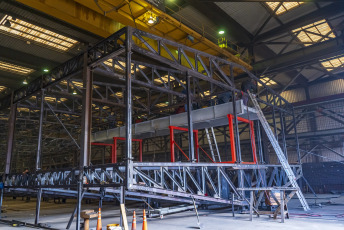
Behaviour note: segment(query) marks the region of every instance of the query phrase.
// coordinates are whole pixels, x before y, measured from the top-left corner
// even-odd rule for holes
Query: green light
[[[42,70],[45,72],[49,72],[49,69],[46,68]]]
[[[218,33],[221,35],[225,33],[225,31],[224,30],[220,30]]]

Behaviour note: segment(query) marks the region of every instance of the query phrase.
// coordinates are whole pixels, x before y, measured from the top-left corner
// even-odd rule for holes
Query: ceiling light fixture
[[[226,32],[224,30],[220,30],[218,33],[221,35],[222,35]]]
[[[149,11],[145,13],[144,16],[144,20],[147,24],[151,26],[157,24],[159,19],[157,15],[156,15],[150,11]]]
[[[49,69],[46,68],[42,70],[47,73],[48,71],[49,73]]]
[[[24,85],[27,85],[28,83],[26,77],[23,82]]]
[[[77,91],[75,90],[73,90],[72,94],[75,95],[77,95]]]

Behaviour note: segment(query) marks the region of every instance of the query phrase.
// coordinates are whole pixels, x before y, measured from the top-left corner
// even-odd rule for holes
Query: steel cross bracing
[[[133,163],[131,144],[133,134],[131,129],[132,119],[132,112],[137,107],[146,112],[159,112],[163,110],[154,105],[162,98],[167,99],[171,102],[174,96],[185,98],[187,94],[181,92],[187,88],[188,109],[191,110],[191,100],[198,99],[208,100],[213,96],[225,91],[232,91],[232,95],[241,94],[240,90],[236,89],[234,83],[234,74],[236,68],[246,72],[249,78],[253,79],[260,83],[266,92],[266,99],[260,98],[259,102],[263,104],[266,111],[271,112],[278,111],[292,116],[292,108],[289,103],[242,66],[151,34],[128,27],[121,30],[90,48],[84,53],[72,59],[26,86],[14,92],[12,97],[7,97],[0,101],[0,108],[10,107],[14,110],[16,105],[46,89],[51,89],[53,94],[67,94],[59,85],[62,81],[79,76],[84,72],[84,85],[78,92],[82,93],[83,102],[75,102],[83,107],[81,111],[83,118],[82,128],[91,123],[90,115],[85,119],[92,108],[91,104],[93,99],[98,99],[100,104],[113,99],[124,107],[126,121],[125,125],[126,141],[124,164],[87,166],[89,153],[87,137],[91,131],[88,129],[81,133],[84,148],[80,152],[81,159],[79,167],[74,169],[43,171],[37,170],[27,174],[10,174],[10,168],[12,149],[10,145],[7,154],[5,182],[7,188],[52,188],[77,189],[78,199],[78,211],[80,215],[80,205],[84,189],[95,190],[104,187],[115,193],[120,193],[123,202],[124,188],[134,196],[181,201],[196,199],[197,202],[248,205],[246,198],[237,188],[252,187],[264,188],[269,187],[279,187],[288,188],[290,184],[287,179],[287,175],[280,165],[246,165],[241,162],[240,144],[235,96],[232,102],[235,126],[238,164],[190,163]],[[99,74],[103,76],[125,82],[121,88],[123,99],[111,95],[115,95],[114,86],[109,87],[105,81],[92,91],[92,79],[91,74]],[[297,177],[301,177],[302,169],[298,165],[292,167]],[[71,109],[69,105],[62,103],[58,107],[48,106],[52,111],[63,106],[67,111]],[[188,113],[189,137],[193,127],[190,113]],[[145,97],[148,91],[148,100],[145,102],[137,96]],[[151,90],[160,94],[150,95]],[[207,96],[204,90],[210,90]],[[236,195],[234,199],[230,198],[232,194]],[[143,89],[135,89],[133,85]],[[166,75],[168,80],[163,80]],[[93,81],[93,86],[98,85]],[[15,129],[11,129],[11,135]]]
[[[306,200],[304,196],[297,183],[297,180],[285,156],[283,151],[280,146],[267,121],[255,97],[252,93],[248,92],[251,99],[257,111],[257,114],[260,121],[277,155],[281,164],[287,175],[292,186],[297,189],[296,193],[305,211],[311,210],[310,209]]]
[[[174,200],[180,202],[188,201],[192,197],[201,203],[218,203],[239,205],[244,206],[248,205],[246,198],[239,193],[237,189],[238,185],[238,170],[244,170],[244,183],[246,187],[264,188],[267,187],[286,188],[290,186],[287,175],[281,166],[275,165],[260,165],[225,164],[200,163],[196,164],[190,163],[180,163],[177,165],[173,163],[133,163],[134,174],[132,179],[133,183],[128,189],[132,197],[144,197],[145,193],[154,194],[154,198],[164,200]],[[11,189],[17,188],[26,189],[58,189],[56,188],[75,190],[77,185],[77,178],[79,174],[79,170],[75,169],[67,169],[63,170],[59,170],[43,172],[38,171],[31,174],[11,174],[6,176],[5,181],[5,189]],[[85,167],[83,174],[83,186],[88,190],[93,191],[97,188],[104,187],[110,188],[109,192],[119,193],[118,190],[112,188],[120,187],[125,179],[125,166],[120,164],[109,164],[99,166]],[[291,167],[297,178],[301,177],[301,170],[299,166],[295,165]],[[235,201],[232,200],[232,192],[235,196]]]
[[[140,73],[141,77],[132,77],[132,83],[158,90],[162,92],[167,92],[178,96],[185,97],[185,95],[170,88],[170,83],[158,84],[147,76],[139,65],[155,69],[154,73],[161,79],[161,74],[155,71],[157,69],[166,71],[170,74],[187,74],[204,81],[208,82],[225,90],[232,90],[240,94],[240,90],[236,89],[231,79],[234,69],[239,69],[245,72],[249,77],[254,79],[260,83],[269,93],[276,95],[280,104],[289,105],[287,101],[278,95],[245,68],[237,64],[208,54],[168,40],[136,29],[130,28],[132,36],[132,51],[135,54],[143,55],[164,64],[170,67],[163,67],[150,64],[135,59],[134,54],[130,63],[135,64],[134,73]],[[124,60],[120,55],[124,54],[125,46],[125,37],[128,33],[128,27],[122,29],[87,50],[87,64],[94,72],[110,73],[114,77],[125,79],[123,74],[115,73],[112,68],[116,66],[125,70],[125,66],[117,61]],[[37,93],[42,89],[58,84],[62,80],[81,74],[83,64],[84,54],[81,54],[54,69],[49,73],[42,76],[31,82],[26,86],[14,91],[13,98],[13,102],[16,103]],[[3,109],[9,107],[11,103],[11,97],[10,95],[0,100],[0,108]],[[173,78],[185,89],[185,84],[174,75]],[[266,104],[271,105],[271,100],[261,101]],[[168,54],[168,58],[162,56],[161,53]],[[200,90],[201,95],[204,92]]]

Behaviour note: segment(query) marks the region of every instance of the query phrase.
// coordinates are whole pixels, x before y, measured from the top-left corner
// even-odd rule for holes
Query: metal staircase
[[[285,171],[288,178],[292,186],[297,189],[296,193],[305,211],[306,211],[310,210],[309,206],[306,200],[297,183],[296,178],[281,148],[268,123],[254,95],[248,91],[248,93],[252,101],[257,112],[257,115],[270,141],[277,155],[282,166]]]
[[[212,157],[214,162],[221,162],[221,158],[217,143],[216,138],[213,127],[211,127],[211,132],[209,132],[208,128],[205,128],[207,138]],[[215,152],[216,149],[216,154]]]

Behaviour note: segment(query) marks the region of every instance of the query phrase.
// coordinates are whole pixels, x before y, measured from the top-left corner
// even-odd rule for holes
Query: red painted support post
[[[174,148],[174,139],[173,126],[169,126],[170,132],[170,144],[171,158],[171,162],[175,162],[175,157],[174,153],[175,155],[174,151],[175,153]]]
[[[199,149],[198,134],[198,130],[194,130],[195,140],[195,150],[196,162],[199,162]]]
[[[253,154],[253,159],[255,165],[257,162],[256,148],[255,139],[254,129],[254,125],[253,121],[250,121],[250,125],[251,139],[252,150]]]
[[[253,162],[241,162],[239,163],[246,164],[256,164],[257,162],[256,150],[255,139],[253,122],[247,119],[239,117],[237,117],[237,120],[249,124],[250,132],[250,137],[252,150]],[[234,163],[236,162],[235,145],[234,133],[233,122],[233,117],[232,113],[227,115],[229,123],[230,141],[231,149],[232,161],[228,163]]]
[[[231,150],[232,161],[229,163],[235,163],[236,161],[236,153],[235,144],[234,133],[233,120],[233,116],[232,114],[228,114],[227,117],[228,117],[229,125],[230,140]]]
[[[114,147],[113,158],[115,162],[111,162],[113,163],[117,163],[117,140],[121,140],[124,141],[127,139],[123,137],[113,137],[114,143]],[[143,156],[142,139],[132,139],[132,141],[140,142],[139,143],[139,161],[142,162]]]

